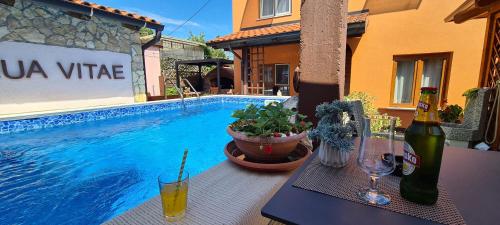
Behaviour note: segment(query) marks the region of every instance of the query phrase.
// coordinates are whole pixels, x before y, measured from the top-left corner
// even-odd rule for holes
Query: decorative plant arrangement
[[[276,102],[265,106],[248,105],[245,109],[235,111],[232,116],[238,119],[230,125],[227,130],[234,140],[237,147],[248,157],[257,161],[264,161],[269,162],[282,160],[287,157],[289,153],[295,149],[299,141],[306,136],[306,132],[313,124],[306,121],[306,116],[297,113],[284,107],[282,103]],[[295,121],[291,122],[293,117],[295,117]]]
[[[447,105],[444,110],[439,110],[438,115],[439,113],[439,118],[440,118],[442,122],[455,123],[460,123],[460,118],[463,114],[463,108],[458,105]]]
[[[349,118],[348,114],[351,113],[352,107],[349,101],[340,101],[336,100],[330,103],[324,103],[316,107],[316,117],[320,119],[316,128],[310,132],[309,137],[313,139],[317,139],[321,140],[318,157],[319,156],[321,163],[327,166],[338,167],[342,167],[346,165],[354,145],[352,136],[355,129],[355,125]]]
[[[465,97],[466,97],[465,107],[467,107],[468,103],[472,100],[476,98],[478,93],[480,89],[481,88],[472,88],[467,90],[461,95]]]
[[[247,136],[272,137],[281,137],[295,135],[303,132],[309,129],[313,123],[305,121],[306,116],[293,111],[284,107],[282,103],[274,103],[266,106],[258,107],[252,104],[248,105],[246,109],[241,110],[237,110],[233,113],[232,117],[239,119],[229,126],[235,131],[244,132]],[[290,119],[294,115],[296,119],[295,123],[291,123]]]

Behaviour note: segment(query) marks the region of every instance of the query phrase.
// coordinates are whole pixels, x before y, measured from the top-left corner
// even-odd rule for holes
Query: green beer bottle
[[[428,205],[432,205],[437,201],[438,193],[437,185],[439,176],[445,138],[445,134],[441,128],[438,117],[437,102],[437,88],[431,87],[421,87],[421,95],[415,113],[415,117],[410,126],[406,129],[404,137],[405,141],[404,148],[403,176],[400,183],[400,193],[402,197],[412,202]]]

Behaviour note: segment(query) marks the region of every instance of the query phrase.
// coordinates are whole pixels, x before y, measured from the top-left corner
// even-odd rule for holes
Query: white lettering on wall
[[[127,54],[104,51],[99,51],[15,42],[0,42],[0,114],[30,111],[37,111],[37,109],[25,110],[32,105],[44,110],[64,109],[67,103],[78,102],[75,107],[79,106],[83,107],[87,106],[123,103],[133,103],[131,64],[131,56]],[[91,102],[91,104],[84,103]]]

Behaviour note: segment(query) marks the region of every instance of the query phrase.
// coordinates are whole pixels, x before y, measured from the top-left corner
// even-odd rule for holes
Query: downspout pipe
[[[144,83],[145,87],[144,87],[146,98],[146,102],[147,100],[148,93],[147,86],[147,81],[145,57],[145,50],[152,46],[160,41],[162,32],[163,30],[163,25],[162,27],[155,29],[155,33],[156,33],[153,39],[147,42],[141,46],[142,48],[143,69],[144,73]]]

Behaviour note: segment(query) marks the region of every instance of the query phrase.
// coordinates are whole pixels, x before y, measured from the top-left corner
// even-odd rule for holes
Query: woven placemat
[[[381,208],[395,212],[432,221],[443,224],[465,224],[465,221],[443,187],[438,185],[439,195],[436,205],[431,206],[420,205],[405,200],[400,196],[399,189],[400,177],[392,176],[385,176],[380,179],[379,188],[384,192],[391,196],[391,203],[387,205],[383,206],[372,205],[364,202],[358,197],[357,192],[362,188],[368,187],[369,183],[369,176],[358,167],[356,161],[356,153],[351,155],[350,160],[347,166],[341,169],[336,169],[329,167],[323,166],[317,156],[310,163],[294,183],[293,186],[300,188],[325,194],[339,198],[375,207]]]

